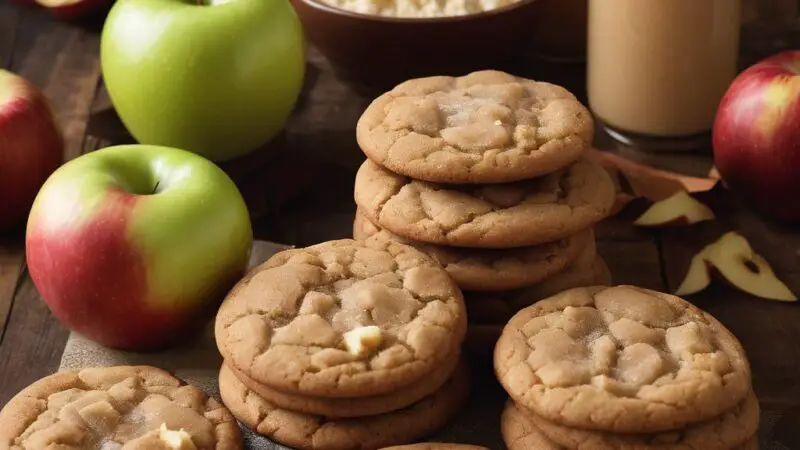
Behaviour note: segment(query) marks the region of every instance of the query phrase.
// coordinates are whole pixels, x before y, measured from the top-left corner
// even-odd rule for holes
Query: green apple
[[[101,64],[105,84],[114,107],[127,128],[139,143],[175,147],[195,152],[215,161],[225,161],[247,153],[263,145],[283,129],[301,92],[305,69],[305,47],[302,26],[288,0],[118,0],[111,10],[104,26],[101,42]]]
[[[30,276],[50,310],[69,328],[107,346],[132,350],[142,350],[162,347],[180,338],[210,317],[227,291],[245,272],[253,239],[248,210],[236,186],[223,171],[207,159],[190,152],[167,147],[132,145],[111,147],[83,155],[63,165],[48,178],[35,199],[28,221],[26,239],[26,255]]]

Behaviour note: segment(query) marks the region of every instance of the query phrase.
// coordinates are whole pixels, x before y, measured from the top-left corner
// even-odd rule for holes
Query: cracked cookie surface
[[[516,314],[506,326],[496,346],[494,364],[498,378],[513,399],[541,417],[567,426],[618,432],[651,432],[675,429],[714,417],[733,407],[745,397],[752,387],[750,367],[741,344],[722,324],[708,314],[678,297],[641,288],[624,286],[577,288],[540,301]]]
[[[0,447],[13,450],[56,448],[65,450],[91,448],[145,450],[172,450],[171,442],[184,442],[182,449],[215,450],[237,450],[242,448],[242,436],[236,421],[228,410],[195,387],[186,384],[161,369],[145,366],[121,366],[57,373],[37,381],[16,395],[0,412]]]
[[[722,450],[740,447],[756,435],[759,424],[759,403],[754,393],[750,392],[740,403],[721,415],[706,421],[693,424],[679,430],[653,433],[624,434],[595,431],[564,427],[527,412],[517,404],[516,408],[525,414],[525,418],[530,421],[551,441],[566,448],[577,450],[640,450],[644,448],[651,450],[709,450],[718,449]]]
[[[470,324],[497,324],[504,325],[520,310],[537,302],[566,290],[578,287],[607,286],[612,284],[610,272],[606,263],[600,256],[594,256],[588,264],[577,264],[536,285],[512,291],[496,292],[463,292]]]
[[[382,240],[392,240],[410,245],[437,260],[451,276],[461,289],[477,291],[494,291],[514,289],[538,283],[561,272],[574,262],[585,248],[593,245],[595,235],[591,229],[583,230],[572,236],[553,242],[535,246],[510,249],[475,249],[443,246],[406,239],[376,226],[361,214],[357,212],[354,222],[353,235],[355,239],[362,240],[372,236]]]
[[[461,354],[457,353],[442,362],[441,366],[422,379],[393,392],[383,395],[354,398],[337,398],[315,397],[284,393],[259,384],[250,379],[232,367],[228,367],[246,387],[265,400],[279,408],[331,418],[347,418],[376,415],[402,409],[432,394],[440,388],[453,373],[460,359]]]
[[[464,404],[469,394],[470,377],[468,368],[462,362],[452,376],[437,392],[404,409],[381,415],[344,419],[329,419],[279,408],[248,390],[225,365],[220,372],[220,394],[224,402],[237,418],[260,434],[292,448],[315,450],[376,450],[384,447],[414,442],[431,434],[441,428],[455,416]]]
[[[614,186],[608,174],[595,159],[586,157],[565,169],[537,178],[514,183],[490,185],[443,185],[410,179],[391,172],[368,160],[363,163],[356,176],[354,198],[361,212],[374,224],[397,235],[427,243],[463,247],[490,248],[506,248],[532,246],[560,240],[585,230],[606,217],[614,201]]]
[[[406,81],[373,101],[366,109],[357,123],[356,132],[358,144],[369,158],[396,173],[431,182],[471,184],[509,182],[536,177],[566,167],[586,153],[593,136],[593,123],[590,112],[568,90],[556,85],[524,79],[499,71],[479,71],[460,77],[437,76]]]
[[[281,252],[253,270],[231,291],[219,310],[215,325],[215,334],[218,347],[226,361],[254,381],[270,388],[288,393],[325,397],[358,397],[387,394],[429,375],[449,357],[458,352],[466,330],[466,312],[460,290],[437,262],[410,246],[370,239],[363,241],[344,239]]]

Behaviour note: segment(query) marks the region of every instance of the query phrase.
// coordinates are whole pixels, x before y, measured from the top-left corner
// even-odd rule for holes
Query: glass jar
[[[589,0],[587,85],[589,104],[600,123],[616,140],[655,150],[665,149],[684,150],[698,148],[706,143],[721,98],[737,73],[741,4],[739,0]]]

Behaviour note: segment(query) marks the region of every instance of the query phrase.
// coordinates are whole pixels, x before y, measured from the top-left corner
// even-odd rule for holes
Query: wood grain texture
[[[0,2],[0,68],[7,69],[10,65],[16,39],[17,28],[19,20],[19,10],[7,1],[5,2]]]
[[[18,240],[12,242],[0,241],[0,345],[2,344],[4,333],[10,313],[12,308],[17,287],[23,273],[24,261],[24,248]]]

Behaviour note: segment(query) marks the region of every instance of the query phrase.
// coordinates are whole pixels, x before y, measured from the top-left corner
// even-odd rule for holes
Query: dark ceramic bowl
[[[516,3],[495,10],[462,16],[438,18],[392,18],[355,13],[328,5],[319,0],[291,0],[303,24],[307,38],[329,60],[339,79],[370,91],[386,90],[407,79],[435,75],[462,75],[475,70],[492,69],[512,71],[521,61],[535,31],[545,0],[520,0]]]

